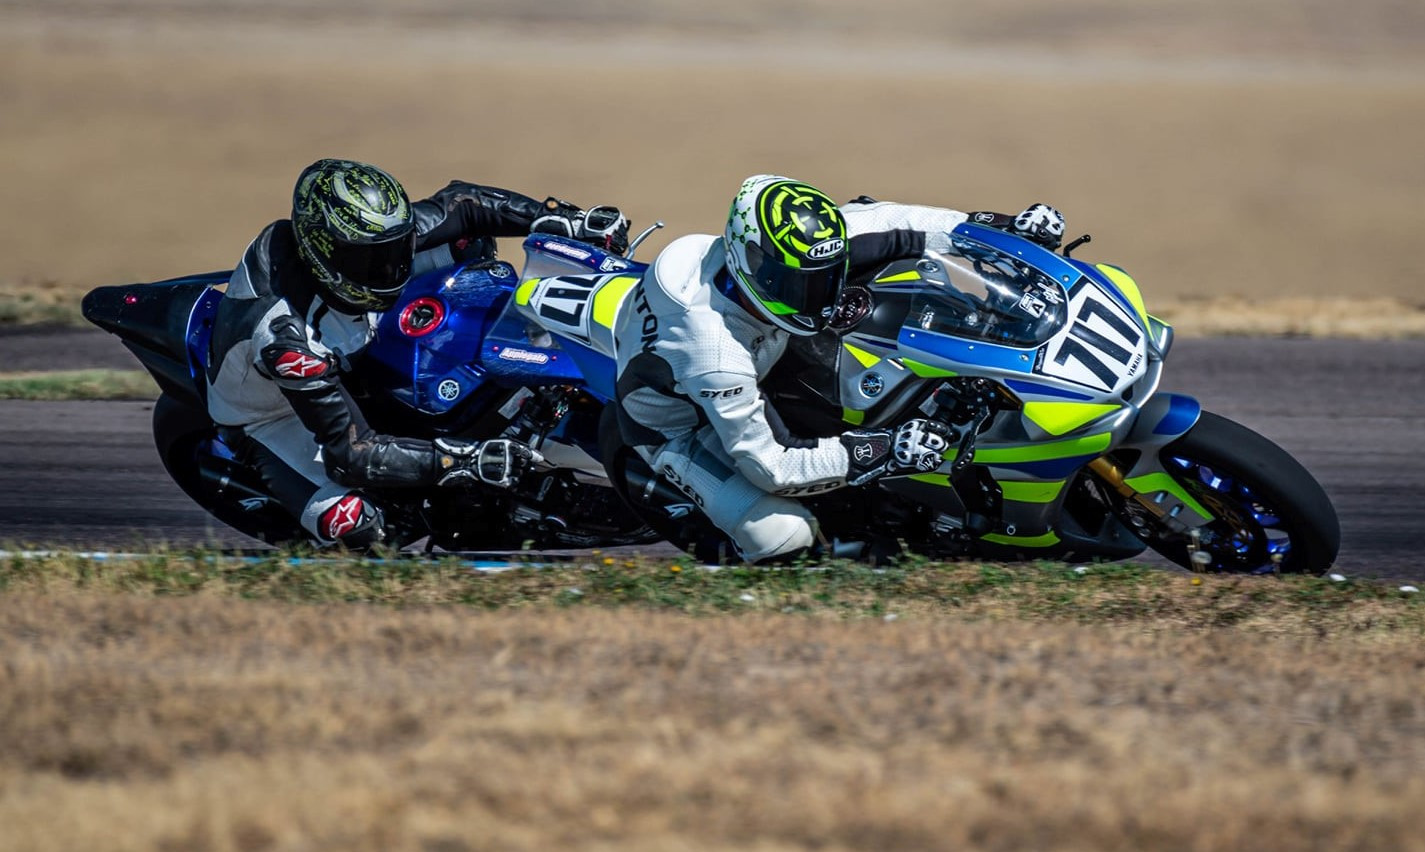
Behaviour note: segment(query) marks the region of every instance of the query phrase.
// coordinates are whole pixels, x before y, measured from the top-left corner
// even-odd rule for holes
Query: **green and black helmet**
[[[322,159],[303,170],[294,189],[292,220],[299,253],[337,308],[355,312],[384,311],[395,304],[412,269],[416,234],[412,209],[405,190],[391,175],[374,166],[346,160]]]
[[[826,327],[848,274],[849,251],[846,220],[837,205],[822,192],[806,184],[780,176],[760,175],[746,179],[732,204],[724,238],[727,268],[739,289],[772,323],[795,335],[813,335]]]

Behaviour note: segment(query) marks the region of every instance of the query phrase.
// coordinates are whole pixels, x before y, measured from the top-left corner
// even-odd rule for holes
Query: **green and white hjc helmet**
[[[780,176],[759,175],[746,179],[732,204],[724,236],[727,268],[737,286],[771,323],[793,334],[807,336],[826,328],[848,274],[849,251],[846,220],[836,204],[824,193],[804,183]]]
[[[292,221],[299,253],[336,307],[350,312],[384,311],[395,304],[412,269],[416,234],[413,212],[405,190],[391,175],[374,166],[347,160],[322,159],[303,170],[294,189]]]

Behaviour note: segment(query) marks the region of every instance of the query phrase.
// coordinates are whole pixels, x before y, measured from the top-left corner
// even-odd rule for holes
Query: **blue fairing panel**
[[[967,222],[956,227],[952,233],[968,237],[1012,256],[1022,258],[1068,288],[1083,275],[1081,271],[1070,261],[1024,238],[992,228]]]
[[[1083,272],[1086,279],[1094,281],[1106,292],[1110,294],[1116,301],[1131,313],[1136,316],[1138,309],[1129,298],[1122,293],[1118,286],[1101,271],[1091,264],[1071,260],[1070,262],[1076,268]]]
[[[431,270],[415,277],[407,284],[397,305],[381,317],[375,341],[367,352],[368,371],[375,383],[394,398],[426,413],[441,414],[456,406],[486,380],[486,371],[479,365],[481,344],[490,324],[507,301],[517,279],[514,268],[499,261]],[[402,314],[418,299],[438,304],[441,317],[431,326],[413,334],[402,329]]]
[[[555,235],[538,233],[529,235],[523,243],[529,262],[524,277],[536,277],[546,274],[538,269],[541,256],[579,267],[590,274],[618,273],[625,274],[643,274],[649,265],[617,255],[583,242]],[[569,269],[559,270],[567,274]]]
[[[588,389],[602,401],[607,402],[615,397],[616,375],[617,367],[616,362],[596,350],[573,341],[561,338],[561,346],[579,368],[580,373]]]
[[[1189,431],[1199,418],[1202,408],[1196,399],[1185,395],[1165,393],[1159,395],[1153,402],[1167,400],[1167,410],[1153,428],[1153,434],[1179,436]]]
[[[1034,350],[1008,347],[981,341],[969,341],[941,334],[902,328],[897,342],[904,347],[921,350],[960,364],[974,364],[1015,372],[1032,373],[1034,364]]]

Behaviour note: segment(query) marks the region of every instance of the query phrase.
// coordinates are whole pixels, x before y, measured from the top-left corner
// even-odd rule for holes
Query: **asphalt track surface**
[[[1194,395],[1204,407],[1242,423],[1279,443],[1312,471],[1334,501],[1344,531],[1337,571],[1356,576],[1425,579],[1425,560],[1419,557],[1425,492],[1425,341],[1400,342],[1290,339],[1179,340],[1169,360],[1162,388]],[[204,544],[228,548],[254,547],[257,543],[218,524],[188,500],[163,472],[151,440],[149,402],[0,402],[0,547],[122,549],[161,543],[182,547]],[[134,369],[138,364],[114,338],[89,330],[0,328],[0,372],[95,367]]]

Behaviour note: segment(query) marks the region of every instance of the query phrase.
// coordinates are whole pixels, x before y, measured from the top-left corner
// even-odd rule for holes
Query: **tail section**
[[[229,272],[216,272],[155,283],[100,287],[87,293],[82,303],[83,314],[87,320],[118,337],[139,359],[166,392],[192,403],[200,398],[194,365],[201,365],[201,358],[196,355],[206,344],[206,339],[191,339],[190,321],[196,307],[208,300],[214,303],[222,297],[212,286],[228,281]]]

